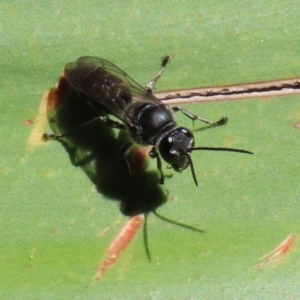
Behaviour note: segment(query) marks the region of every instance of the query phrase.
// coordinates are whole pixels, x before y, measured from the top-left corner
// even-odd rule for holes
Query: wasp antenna
[[[194,168],[193,164],[192,159],[189,153],[186,153],[186,155],[188,159],[190,165],[193,178],[196,186],[198,186],[198,184]]]
[[[213,147],[196,147],[191,149],[188,151],[200,150],[217,151],[221,151],[234,152],[248,154],[254,154],[253,152],[246,150],[239,149],[233,148],[229,148]]]
[[[144,220],[143,233],[144,243],[147,259],[148,257],[149,262],[151,262],[151,256],[149,246],[148,240],[147,225],[148,217],[148,213],[144,213]]]

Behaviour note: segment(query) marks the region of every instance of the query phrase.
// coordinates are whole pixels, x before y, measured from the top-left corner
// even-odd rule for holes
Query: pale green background
[[[169,217],[207,229],[205,234],[194,233],[162,222],[153,216],[149,217],[149,234],[153,263],[147,263],[140,233],[114,267],[100,283],[92,279],[107,247],[127,219],[120,214],[117,202],[107,201],[94,191],[91,183],[81,170],[72,166],[66,153],[59,143],[51,142],[30,152],[26,147],[33,126],[23,126],[24,120],[35,119],[43,93],[55,84],[65,64],[82,55],[95,55],[111,60],[144,86],[156,71],[160,57],[168,53],[173,59],[157,89],[161,90],[253,82],[296,77],[300,72],[299,1],[231,1],[77,1],[0,1],[1,80],[0,91],[0,134],[1,138],[0,187],[2,194],[0,201],[0,299],[299,299],[299,251],[296,244],[293,252],[278,264],[268,266],[260,271],[253,269],[263,255],[270,251],[291,233],[299,233],[299,164],[300,132],[292,126],[300,120],[299,96],[190,105],[188,109],[206,118],[217,119],[224,114],[230,120],[227,126],[195,133],[198,146],[228,146],[248,149],[256,152],[254,156],[208,153],[193,153],[200,187],[195,187],[189,171],[174,176],[165,186],[174,201],[164,205],[160,211]],[[181,116],[177,118],[182,126],[191,126],[190,121]],[[105,237],[98,237],[99,233],[107,227],[111,228]]]

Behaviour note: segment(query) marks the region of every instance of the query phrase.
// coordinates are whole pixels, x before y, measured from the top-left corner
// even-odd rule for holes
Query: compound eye
[[[180,128],[178,129],[180,133],[178,137],[179,137],[181,141],[182,140],[189,141],[189,142],[194,143],[194,137],[191,131],[185,128]]]
[[[175,141],[174,140],[174,136],[168,136],[167,141],[170,147],[171,146],[173,145]]]
[[[178,128],[176,133],[174,136],[174,148],[179,154],[183,154],[185,155],[190,149],[194,147],[194,137],[192,133],[192,132],[185,128]]]

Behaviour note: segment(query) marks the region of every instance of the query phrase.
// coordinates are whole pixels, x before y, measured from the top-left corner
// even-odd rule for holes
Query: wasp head
[[[166,162],[170,164],[175,171],[180,172],[185,169],[190,165],[191,161],[190,156],[189,158],[190,153],[194,146],[194,137],[191,131],[182,127],[180,127],[173,130],[164,136],[161,140],[159,146],[159,151],[162,157]]]

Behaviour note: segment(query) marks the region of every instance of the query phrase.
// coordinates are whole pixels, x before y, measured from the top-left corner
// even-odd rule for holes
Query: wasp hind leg
[[[73,130],[69,132],[61,134],[44,133],[42,137],[46,140],[51,139],[57,139],[72,135],[74,133],[79,132],[77,131],[87,128],[85,127],[93,126],[96,122],[100,121],[104,123],[108,126],[112,128],[122,129],[126,129],[126,127],[125,125],[121,123],[110,119],[106,116],[102,116],[95,118],[85,123]]]

